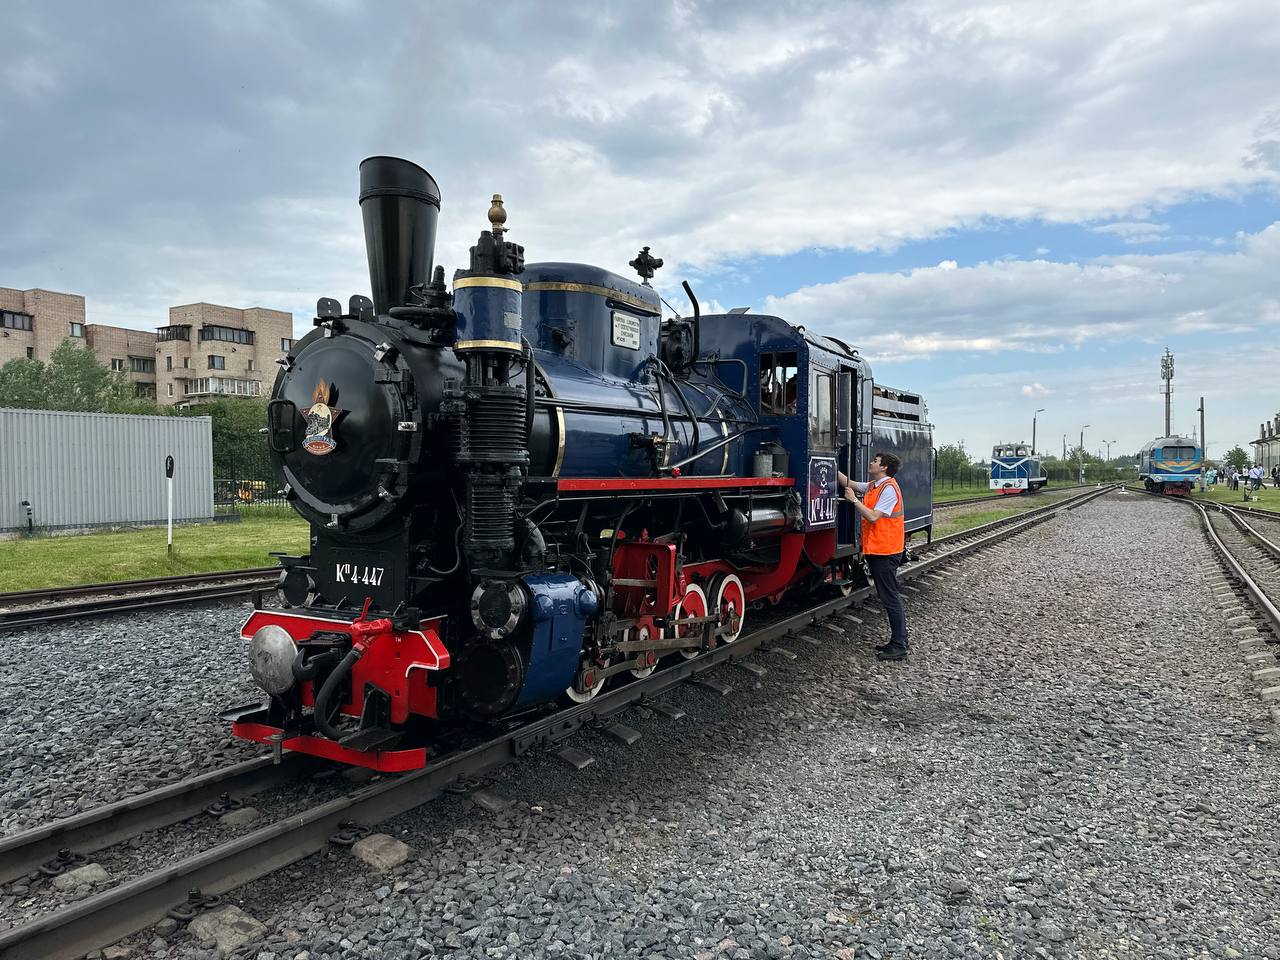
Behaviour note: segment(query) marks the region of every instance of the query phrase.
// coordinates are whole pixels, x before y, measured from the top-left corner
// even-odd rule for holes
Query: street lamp
[[[1082,426],[1080,433],[1080,437],[1078,450],[1079,472],[1079,484],[1084,485],[1084,453],[1083,440],[1084,430],[1092,426],[1087,424]]]
[[[1110,449],[1113,444],[1117,443],[1117,441],[1112,440],[1110,441],[1103,441],[1106,445],[1107,452],[1106,459],[1109,462],[1111,458],[1110,455]]]
[[[1032,436],[1031,453],[1033,457],[1036,455],[1036,419],[1039,412],[1045,412],[1045,408],[1038,408],[1033,414],[1033,429]]]

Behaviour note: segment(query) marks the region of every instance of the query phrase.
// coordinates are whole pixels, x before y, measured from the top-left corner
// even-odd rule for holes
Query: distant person
[[[1280,489],[1280,463],[1272,466],[1271,475],[1274,489]]]
[[[1217,479],[1217,473],[1216,469],[1211,467],[1206,472],[1205,478],[1208,486],[1215,486]]]
[[[843,497],[852,503],[860,517],[863,556],[871,572],[878,596],[887,615],[891,633],[889,641],[877,649],[878,659],[890,662],[907,658],[909,643],[906,621],[896,573],[905,547],[904,504],[901,492],[894,478],[901,465],[901,459],[892,453],[880,452],[868,464],[869,483],[852,482],[841,472],[836,473]],[[860,501],[856,494],[864,494]]]
[[[1260,490],[1262,484],[1264,473],[1263,468],[1259,465],[1255,465],[1250,471],[1251,489],[1254,491]]]

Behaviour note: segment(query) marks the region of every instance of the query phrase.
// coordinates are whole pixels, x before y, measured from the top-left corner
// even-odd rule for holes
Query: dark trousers
[[[909,644],[905,616],[897,576],[897,571],[901,558],[897,553],[893,555],[867,555],[865,558],[870,569],[877,594],[886,612],[891,630],[890,645],[906,648]]]

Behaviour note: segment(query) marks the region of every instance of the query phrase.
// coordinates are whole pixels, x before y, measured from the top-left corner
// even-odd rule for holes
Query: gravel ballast
[[[244,603],[221,603],[70,622],[0,634],[0,685],[6,693],[0,720],[0,836],[28,828],[259,754],[261,748],[234,740],[216,711],[261,698],[247,674],[247,660],[238,631],[250,607]]]
[[[452,794],[377,828],[410,845],[408,862],[379,874],[344,851],[313,857],[245,887],[230,899],[268,931],[231,955],[259,960],[428,957],[771,957],[1280,957],[1275,786],[1280,779],[1272,721],[1253,691],[1208,586],[1218,571],[1191,514],[1138,495],[1114,494],[947,568],[942,582],[919,581],[907,604],[914,653],[907,664],[879,664],[871,651],[887,634],[877,606],[853,612],[866,623],[836,618],[784,643],[797,659],[758,653],[766,677],[728,666],[714,675],[736,689],[727,697],[685,685],[667,698],[688,712],[678,721],[639,707],[620,718],[644,734],[629,748],[596,731],[569,741],[597,761],[577,772],[547,753],[530,754],[489,778],[485,787],[513,803],[498,815]],[[131,940],[136,957],[217,957],[183,928],[164,928]]]

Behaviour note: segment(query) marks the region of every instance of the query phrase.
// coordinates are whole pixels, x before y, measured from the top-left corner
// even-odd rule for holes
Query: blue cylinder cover
[[[522,283],[511,278],[484,276],[467,276],[455,279],[453,307],[457,315],[457,341],[454,347],[459,350],[480,349],[503,349],[522,350]]]

